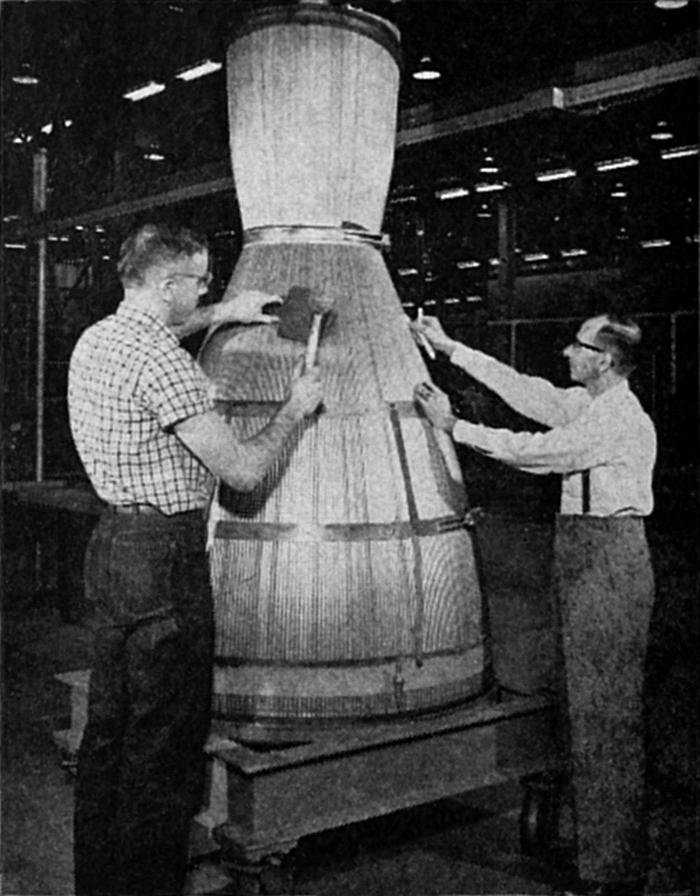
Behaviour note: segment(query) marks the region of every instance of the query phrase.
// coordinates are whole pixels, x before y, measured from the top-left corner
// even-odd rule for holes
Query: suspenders
[[[581,473],[582,481],[582,513],[585,515],[590,513],[590,470],[585,470]]]

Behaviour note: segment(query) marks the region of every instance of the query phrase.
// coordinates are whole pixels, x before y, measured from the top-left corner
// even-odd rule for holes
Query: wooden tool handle
[[[315,365],[320,334],[321,323],[322,319],[322,314],[318,313],[313,315],[311,330],[308,338],[305,357],[305,369],[309,369]]]

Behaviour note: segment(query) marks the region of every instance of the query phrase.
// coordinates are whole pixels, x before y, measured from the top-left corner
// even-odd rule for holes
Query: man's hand
[[[457,419],[453,414],[448,396],[432,384],[425,382],[417,385],[414,390],[414,400],[434,426],[451,434]]]
[[[288,405],[303,416],[307,416],[315,412],[321,403],[323,398],[319,367],[314,367],[304,370],[304,360],[302,359],[296,364],[290,387]]]
[[[455,340],[451,339],[445,332],[438,318],[431,316],[424,316],[417,320],[409,321],[409,325],[412,332],[417,335],[425,337],[434,348],[449,355],[458,344]]]
[[[278,321],[278,317],[263,312],[264,306],[271,304],[281,304],[283,300],[279,295],[271,294],[256,290],[244,290],[231,297],[212,306],[213,319],[212,323],[216,324],[227,323],[274,323]]]

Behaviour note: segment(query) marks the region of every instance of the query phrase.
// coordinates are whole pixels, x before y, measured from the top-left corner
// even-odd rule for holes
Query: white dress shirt
[[[584,513],[583,472],[590,471],[590,514],[596,516],[647,516],[653,509],[652,477],[656,454],[656,435],[654,425],[625,379],[594,398],[582,387],[560,388],[541,378],[525,375],[481,352],[460,345],[451,353],[451,361],[496,393],[517,412],[552,428],[544,433],[514,432],[458,420],[453,429],[454,440],[523,471],[538,474],[562,474],[561,514],[580,514]]]

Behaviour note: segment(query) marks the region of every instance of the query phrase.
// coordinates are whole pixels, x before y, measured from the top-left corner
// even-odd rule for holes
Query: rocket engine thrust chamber
[[[213,715],[239,737],[284,732],[293,736],[318,728],[442,709],[477,695],[483,690],[485,661],[482,607],[471,535],[462,524],[465,505],[463,482],[451,440],[420,418],[412,402],[413,384],[429,376],[411,336],[378,243],[393,160],[400,58],[398,33],[388,22],[364,11],[302,3],[253,11],[229,47],[227,72],[232,163],[245,233],[243,249],[227,290],[250,288],[285,295],[295,286],[326,297],[334,309],[317,351],[325,394],[323,412],[306,424],[278,464],[254,492],[242,496],[222,486],[211,510],[211,564],[217,621]],[[274,326],[222,327],[210,334],[201,354],[202,365],[215,384],[218,406],[240,438],[261,428],[283,399],[295,363],[304,353],[304,344],[280,337]]]

